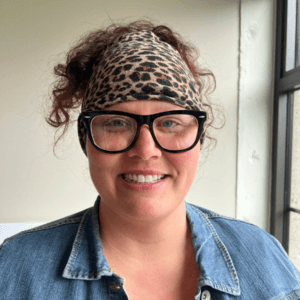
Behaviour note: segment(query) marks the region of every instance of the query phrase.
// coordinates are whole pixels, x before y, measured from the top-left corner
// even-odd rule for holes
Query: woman
[[[201,71],[192,55],[195,49],[187,46],[180,37],[164,26],[156,27],[149,22],[135,22],[125,27],[110,26],[107,30],[97,31],[84,38],[79,45],[70,51],[65,65],[57,65],[56,73],[60,78],[53,93],[53,109],[47,122],[56,127],[69,124],[69,110],[81,106],[81,112],[78,118],[78,133],[81,146],[88,159],[91,177],[99,194],[94,207],[57,221],[21,233],[4,241],[0,251],[0,277],[1,299],[193,299],[300,299],[300,275],[278,242],[271,236],[254,225],[222,216],[202,208],[186,203],[184,199],[190,188],[194,178],[204,138],[210,138],[206,131],[213,121],[213,110],[205,92],[205,82],[213,74]]]

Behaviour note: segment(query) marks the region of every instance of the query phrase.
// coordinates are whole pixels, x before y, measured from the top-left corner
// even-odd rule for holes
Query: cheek
[[[91,159],[89,159],[89,165],[90,173],[94,181],[101,178],[102,183],[103,182],[107,182],[111,183],[112,180],[115,180],[115,177],[117,173],[116,169],[118,165],[118,162],[116,161],[116,157],[112,157],[112,155],[110,154],[105,154],[105,152],[103,156],[103,154],[98,155],[95,157],[91,157]]]
[[[114,154],[105,153],[101,152],[96,149],[90,144],[89,144],[87,148],[88,159],[90,172],[93,177],[107,176],[109,174],[114,170],[114,166],[116,166],[116,160],[118,155]]]
[[[189,172],[193,173],[196,172],[196,171],[198,164],[200,153],[200,145],[199,147],[195,146],[192,150],[186,152],[175,154],[173,154],[169,155],[168,159],[174,167],[179,173]]]

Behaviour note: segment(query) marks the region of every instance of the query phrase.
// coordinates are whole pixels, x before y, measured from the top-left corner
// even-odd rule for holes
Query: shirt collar
[[[209,220],[208,215],[203,212],[196,206],[186,203],[187,218],[190,225],[192,236],[192,240],[197,263],[201,273],[199,283],[200,287],[205,286],[210,286],[215,289],[233,295],[240,295],[240,287],[237,273],[229,253],[223,243],[218,236],[212,224]],[[113,273],[104,255],[100,237],[99,224],[99,214],[100,196],[98,196],[94,206],[87,210],[80,222],[70,255],[62,276],[69,279],[93,280],[97,280],[104,276],[118,276],[123,282],[123,278]]]
[[[226,247],[218,235],[215,229],[209,219],[207,214],[202,211],[199,207],[186,203],[187,217],[190,225],[192,236],[192,240],[194,248],[194,252],[196,253],[196,261],[201,272],[199,283],[200,287],[205,286],[210,286],[215,289],[230,294],[237,296],[240,295],[240,286],[238,276],[230,255]]]
[[[83,216],[78,228],[77,232],[67,264],[63,272],[63,277],[70,279],[97,280],[104,276],[109,276],[113,275],[113,271],[109,266],[103,252],[103,246],[100,238],[99,217],[99,212],[100,196],[98,196],[94,206],[87,210]]]

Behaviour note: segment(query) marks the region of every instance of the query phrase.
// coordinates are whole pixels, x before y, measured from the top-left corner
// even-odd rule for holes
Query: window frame
[[[287,22],[287,17],[288,0],[277,0],[276,33],[275,75],[273,117],[272,166],[271,203],[270,229],[270,233],[280,241],[287,253],[289,249],[289,239],[290,211],[300,213],[300,210],[294,208],[290,206],[291,185],[292,157],[293,115],[294,99],[294,91],[300,88],[300,66],[286,72]],[[298,57],[297,40],[300,34],[299,21],[299,0],[296,3],[297,10],[296,27],[296,41],[295,54],[296,66]]]

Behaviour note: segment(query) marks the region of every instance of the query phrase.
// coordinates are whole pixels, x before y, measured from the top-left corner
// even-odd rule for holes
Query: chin
[[[162,219],[173,213],[177,210],[181,203],[171,203],[168,201],[174,201],[174,196],[171,200],[168,196],[168,199],[163,199],[160,195],[150,197],[142,196],[136,198],[134,197],[127,201],[126,200],[122,203],[122,207],[120,208],[121,212],[132,218],[136,220],[145,221],[152,221]]]

